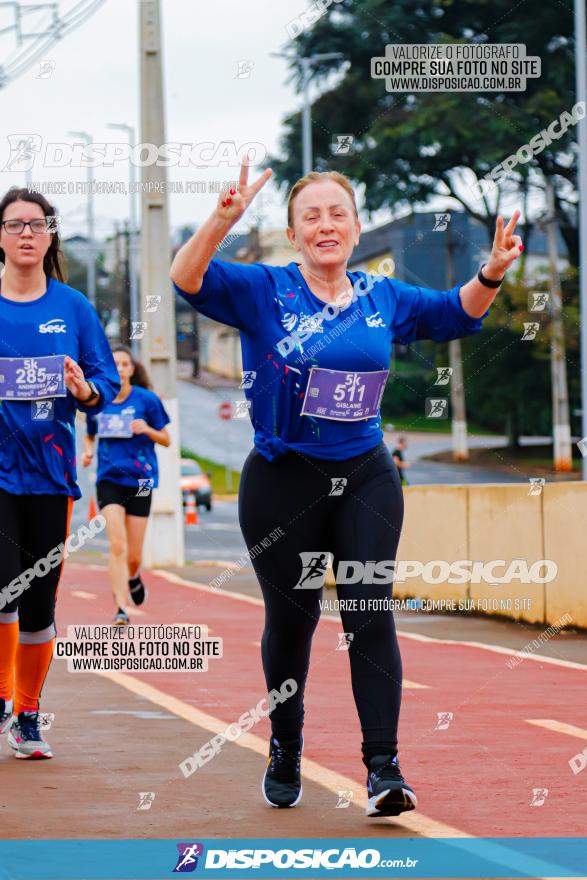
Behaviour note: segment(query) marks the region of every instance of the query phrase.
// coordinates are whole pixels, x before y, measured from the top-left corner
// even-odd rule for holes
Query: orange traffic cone
[[[97,506],[95,496],[92,494],[90,497],[88,508],[88,521],[91,521],[97,514]]]
[[[185,521],[185,525],[193,525],[198,524],[198,517],[196,501],[194,493],[189,493],[186,500]]]

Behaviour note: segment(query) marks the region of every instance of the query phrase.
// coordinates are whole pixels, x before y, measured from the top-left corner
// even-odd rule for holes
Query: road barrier
[[[413,486],[404,488],[405,502],[405,518],[397,559],[430,560],[505,560],[507,566],[514,560],[523,559],[530,564],[537,560],[552,559],[558,567],[557,576],[548,583],[524,583],[514,578],[509,584],[468,583],[456,584],[444,583],[430,584],[417,577],[394,585],[394,595],[399,598],[413,596],[431,598],[474,599],[476,605],[491,604],[493,599],[500,599],[498,611],[486,611],[533,623],[552,624],[568,613],[576,626],[587,628],[587,592],[585,585],[587,566],[587,540],[584,532],[587,519],[587,482],[568,483],[546,483],[539,494],[529,494],[529,484],[490,484]]]
[[[450,583],[446,580],[436,583],[427,582],[423,577],[413,576],[394,584],[393,595],[397,598],[417,597],[435,600],[453,600],[462,607],[538,624],[553,624],[569,614],[574,626],[587,628],[587,537],[585,530],[587,519],[587,482],[546,483],[539,493],[532,494],[528,483],[510,484],[434,485],[404,487],[405,517],[397,560],[419,560],[424,564],[442,559],[450,564],[457,560],[504,561],[500,575],[516,560],[523,560],[530,566],[540,560],[552,560],[557,566],[556,576],[548,583],[525,583],[519,578],[512,578],[509,583],[474,582]],[[329,568],[325,586],[334,586],[334,576]]]

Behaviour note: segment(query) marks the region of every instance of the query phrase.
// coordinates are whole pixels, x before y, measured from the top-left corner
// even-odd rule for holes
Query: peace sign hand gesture
[[[248,184],[249,164],[248,157],[244,157],[241,167],[238,191],[230,189],[229,195],[221,194],[216,208],[216,214],[225,222],[235,225],[243,215],[257,194],[272,176],[272,170],[267,168],[255,183]]]
[[[495,272],[499,278],[503,276],[512,263],[518,258],[523,251],[522,238],[514,233],[515,228],[521,212],[515,209],[513,216],[504,228],[504,218],[499,214],[496,220],[496,229],[491,254],[487,266],[491,273]]]

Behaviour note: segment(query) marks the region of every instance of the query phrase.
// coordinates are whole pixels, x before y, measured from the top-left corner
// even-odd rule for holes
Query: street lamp
[[[95,244],[94,239],[94,209],[92,187],[92,168],[88,163],[87,172],[87,183],[88,187],[87,198],[87,216],[88,238],[87,269],[87,294],[91,303],[95,306],[96,298]],[[83,143],[88,144],[92,143],[92,138],[87,132],[68,132],[68,136],[80,139]]]
[[[299,57],[295,54],[283,52],[272,52],[271,56],[284,58],[289,61],[293,61],[300,65],[302,76],[302,90],[304,102],[302,112],[303,173],[304,176],[311,172],[313,163],[311,129],[311,103],[309,94],[310,76],[310,69],[313,64],[321,61],[341,59],[345,57],[343,53],[335,52],[319,53],[306,57]]]
[[[138,243],[135,238],[137,234],[137,216],[135,192],[136,188],[136,174],[134,165],[131,156],[129,168],[130,212],[129,274],[130,278],[130,313],[131,327],[136,325],[139,320],[139,310],[137,260],[136,246]],[[127,135],[131,148],[135,143],[135,130],[131,125],[110,123],[108,128],[124,131]],[[138,359],[139,353],[138,339],[132,337],[131,333],[130,345],[134,356]]]

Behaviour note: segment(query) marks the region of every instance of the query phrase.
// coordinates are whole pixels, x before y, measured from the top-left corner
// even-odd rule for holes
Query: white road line
[[[519,657],[525,660],[556,665],[587,671],[587,664],[583,664],[571,661],[548,657],[543,655],[536,655],[530,654],[514,649],[501,646],[473,641],[442,639],[404,631],[398,631],[398,634],[405,638],[423,642],[432,642],[440,644],[468,646],[482,649],[506,655]]]
[[[95,674],[108,679],[122,687],[164,708],[189,722],[214,734],[222,732],[227,726],[225,722],[124,673],[110,672],[95,672]],[[479,839],[452,826],[436,821],[417,811],[403,814],[399,817],[382,817],[375,821],[392,825],[397,825],[423,837],[452,839],[449,844],[459,850],[470,851],[469,840]],[[365,809],[368,801],[364,786],[359,787],[355,780],[325,767],[306,757],[303,761],[303,776],[333,794],[343,790],[354,792],[353,803]],[[533,873],[537,880],[555,880],[559,876],[560,866],[527,856],[524,867]],[[267,742],[256,735],[247,732],[230,744],[255,752],[266,759],[267,753]],[[512,853],[505,845],[487,843],[484,850],[484,856],[499,864],[510,866]],[[178,777],[182,776],[178,767]]]
[[[556,732],[561,733],[582,739],[587,740],[587,730],[577,727],[573,725],[551,719],[526,719],[527,723]]]
[[[131,692],[140,696],[193,724],[213,734],[221,732],[226,729],[227,723],[192,706],[183,701],[125,673],[102,671],[92,673],[107,679]],[[353,779],[324,767],[311,759],[304,758],[303,765],[304,778],[317,784],[334,794],[341,790],[350,790],[354,792],[353,803],[365,809],[368,801],[365,786],[361,786]],[[417,834],[428,837],[468,838],[472,836],[452,826],[442,823],[416,812],[402,815],[398,817],[383,817],[377,821],[397,823]],[[253,734],[246,732],[231,744],[254,752],[266,759],[267,753],[267,741]],[[178,766],[178,780],[183,779]]]

